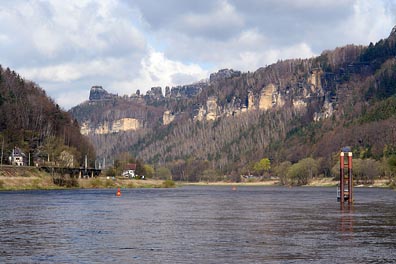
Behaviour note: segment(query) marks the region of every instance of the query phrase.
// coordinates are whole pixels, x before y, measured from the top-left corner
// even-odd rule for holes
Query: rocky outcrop
[[[200,107],[196,110],[196,113],[193,118],[194,121],[203,121],[206,115],[206,111],[204,107],[202,106]]]
[[[118,119],[125,116],[139,118],[141,123],[150,124],[158,124],[157,122],[167,125],[174,121],[176,116],[182,116],[183,112],[197,121],[213,121],[223,116],[234,116],[246,112],[259,110],[264,111],[283,106],[292,107],[299,111],[303,111],[315,100],[315,109],[317,113],[314,119],[318,120],[329,117],[333,111],[330,104],[323,104],[325,95],[329,93],[330,88],[334,90],[329,84],[333,83],[334,73],[332,78],[328,72],[324,73],[320,66],[314,67],[308,64],[308,61],[281,62],[269,67],[259,69],[254,73],[243,73],[229,69],[223,69],[211,74],[209,82],[204,81],[193,84],[173,87],[165,87],[165,95],[160,87],[153,87],[143,96],[139,92],[129,97],[125,95],[122,99],[127,103],[122,107],[116,102],[119,113],[115,117],[107,118],[108,122],[103,121],[99,118],[94,119],[99,125],[82,124],[82,132],[86,134],[91,133],[102,134],[140,129],[139,121],[126,121],[128,118]],[[109,93],[100,86],[92,86],[90,94],[90,101],[106,100],[117,97]],[[141,116],[147,107],[152,107],[158,118],[153,122],[147,120],[147,116]],[[298,67],[305,67],[305,72],[296,72],[298,62]],[[141,104],[132,109],[132,104]],[[120,120],[111,121],[115,118]]]
[[[307,93],[309,94],[307,96],[314,94],[317,96],[323,96],[324,94],[324,93],[321,80],[323,73],[324,72],[320,69],[315,69],[311,70],[311,73],[308,79],[308,84],[310,85],[310,89]]]
[[[116,95],[111,94],[106,91],[102,86],[92,86],[90,90],[89,100],[91,101],[104,100],[108,100],[114,98]]]
[[[396,37],[396,26],[394,26],[391,32],[389,37]]]
[[[196,96],[200,94],[202,91],[207,85],[208,84],[204,82],[200,82],[200,83],[193,84],[180,86],[173,87],[169,90],[171,91],[166,92],[166,97],[175,98],[191,98]]]
[[[211,121],[216,120],[218,115],[218,111],[217,98],[215,97],[209,97],[207,100],[207,111],[206,120]]]
[[[209,77],[210,83],[212,83],[218,81],[220,81],[229,78],[237,77],[241,76],[241,72],[239,71],[235,71],[231,69],[222,69],[215,73],[210,74],[210,79]]]
[[[276,90],[276,89],[275,85],[271,83],[272,84],[268,84],[261,92],[260,97],[259,104],[258,108],[261,110],[267,110],[273,107],[276,103],[275,99],[274,101],[274,97]]]
[[[169,86],[166,86],[165,89],[165,97],[168,98],[170,97],[171,93]]]
[[[209,97],[206,102],[206,106],[202,106],[198,108],[197,112],[194,116],[193,119],[196,121],[201,121],[205,120],[209,121],[213,121],[217,119],[219,115],[219,108],[217,102],[217,97],[211,96],[213,97]]]
[[[81,124],[81,132],[83,135],[96,134],[104,134],[115,133],[125,131],[133,131],[138,129],[142,127],[141,123],[138,119],[130,118],[121,118],[123,119],[116,120],[112,122],[104,121],[106,122],[101,123],[95,127],[91,126],[90,122],[86,121]]]
[[[254,93],[251,91],[249,91],[248,94],[248,103],[247,108],[248,110],[252,110],[256,109],[255,100]]]
[[[171,114],[171,111],[168,110],[164,112],[163,117],[163,125],[167,125],[171,123],[175,118],[175,116],[172,112]]]
[[[330,117],[334,114],[334,111],[333,104],[326,98],[324,102],[323,106],[321,110],[321,112],[315,112],[314,115],[313,119],[316,123],[317,122],[321,120],[326,119]]]
[[[148,92],[147,90],[146,96],[152,99],[156,99],[158,100],[162,98],[163,98],[162,89],[161,87],[152,87]]]

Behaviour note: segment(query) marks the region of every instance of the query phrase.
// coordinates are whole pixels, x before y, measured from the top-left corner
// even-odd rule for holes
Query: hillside
[[[354,156],[379,159],[384,156],[396,154],[395,100],[396,86],[396,27],[389,37],[367,47],[351,45],[324,52],[316,58],[286,60],[246,73],[225,69],[211,75],[210,79],[197,85],[186,86],[185,91],[195,87],[193,93],[181,93],[181,87],[166,88],[164,96],[160,87],[153,88],[147,95],[134,94],[129,97],[96,98],[70,110],[79,122],[89,122],[87,133],[96,147],[99,155],[110,159],[125,151],[131,152],[137,157],[156,166],[165,166],[171,169],[175,178],[193,180],[202,179],[207,174],[217,174],[250,173],[254,163],[267,156],[275,166],[285,161],[297,162],[307,157],[323,158],[320,167],[321,173],[328,174],[337,159],[333,157],[343,145],[352,146]],[[140,125],[130,129],[113,131],[114,123],[123,118],[134,118]],[[97,133],[104,124],[106,133]]]
[[[0,65],[0,144],[2,148],[2,164],[10,164],[9,157],[18,150],[22,154],[24,161],[24,165],[43,164],[47,164],[65,166],[79,166],[83,163],[85,155],[89,155],[90,162],[94,162],[95,158],[95,152],[88,139],[81,135],[78,122],[73,119],[70,114],[62,110],[46,94],[44,90],[34,83],[24,79],[15,72],[8,68],[4,69]]]

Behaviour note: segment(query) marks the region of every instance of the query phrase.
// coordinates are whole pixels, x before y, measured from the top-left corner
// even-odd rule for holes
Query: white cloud
[[[390,31],[395,24],[395,14],[390,11],[386,2],[381,1],[361,0],[357,0],[353,5],[353,14],[345,23],[341,29],[344,33],[346,40],[350,43],[362,44],[367,45],[371,42],[375,43],[381,39],[386,37],[389,35]]]
[[[154,86],[168,86],[190,83],[208,77],[210,73],[221,68],[232,68],[244,71],[252,71],[281,59],[310,57],[325,50],[352,43],[367,44],[388,36],[396,21],[396,2],[392,0],[347,0],[343,1],[321,0],[303,0],[299,1],[279,0],[205,0],[197,1],[165,0],[160,2],[152,0],[75,0],[65,1],[16,0],[12,1],[0,1],[0,64],[13,69],[25,77],[39,84],[64,107],[69,108],[86,99],[91,85],[101,85],[113,93],[130,94],[139,89],[144,92]]]
[[[3,44],[7,44],[10,40],[10,39],[7,35],[3,34],[0,34],[0,43]]]
[[[174,86],[184,84],[178,81],[175,75],[183,75],[185,80],[189,76],[191,80],[201,80],[207,78],[209,73],[196,64],[184,64],[180,62],[171,60],[165,57],[163,53],[151,50],[147,56],[142,59],[138,77],[132,80],[125,80],[117,82],[113,82],[112,86],[116,87],[124,93],[122,94],[130,94],[138,89],[142,91],[147,91],[152,87],[159,86],[163,87],[168,86]]]
[[[54,64],[54,61],[91,59],[98,56],[123,56],[127,53],[140,53],[146,49],[146,42],[144,34],[137,28],[140,22],[137,12],[129,8],[120,1],[65,1],[55,0],[50,2],[32,1],[16,1],[14,6],[2,9],[0,21],[4,30],[2,34],[12,39],[17,48],[28,49],[30,58],[37,64]],[[20,58],[21,62],[26,58]]]
[[[263,49],[255,51],[247,51],[238,53],[238,55],[219,63],[225,68],[232,68],[245,71],[254,71],[259,68],[277,62],[275,61],[296,58],[309,58],[316,55],[306,43],[301,43],[288,47]]]
[[[56,99],[55,97],[56,102],[66,110],[83,102],[87,100],[89,96],[89,89],[81,90],[77,90],[69,89],[65,86],[60,93],[58,93]]]
[[[123,71],[125,74],[125,69],[121,68],[129,63],[123,59],[108,58],[104,58],[104,59],[88,61],[80,63],[76,63],[72,62],[55,65],[51,65],[43,67],[27,68],[21,68],[19,71],[27,77],[42,82],[68,82],[77,81],[85,77],[90,76],[92,77],[100,75],[108,75],[119,76]]]
[[[225,37],[240,29],[244,25],[244,20],[242,16],[238,14],[233,5],[229,4],[227,0],[222,0],[217,2],[216,6],[210,12],[202,13],[188,13],[182,16],[181,21],[177,24],[183,29],[186,34],[192,35],[196,34],[205,35],[212,38]]]

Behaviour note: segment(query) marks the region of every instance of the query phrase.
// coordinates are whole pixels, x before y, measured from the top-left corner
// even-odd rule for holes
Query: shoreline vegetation
[[[82,179],[54,177],[47,173],[34,168],[19,169],[13,168],[0,168],[0,191],[25,190],[40,190],[63,189],[84,189],[117,188],[171,188],[179,186],[281,186],[280,181],[276,179],[253,181],[231,182],[222,181],[214,182],[175,182],[171,180],[147,179],[143,180],[129,179],[121,177],[109,178],[111,177],[82,178]],[[301,186],[314,187],[334,187],[339,183],[332,178],[316,178],[311,180],[309,184]],[[375,180],[373,184],[361,185],[355,185],[355,187],[369,187],[392,188],[388,180],[380,179],[382,180]]]
[[[288,185],[281,185],[279,180],[262,180],[264,181],[247,182],[249,181],[243,182],[227,182],[223,181],[215,182],[183,182],[179,184],[185,186],[283,186],[288,187]],[[310,181],[310,183],[306,185],[296,186],[291,187],[336,187],[339,181],[331,178],[320,177],[322,178],[316,178]],[[381,180],[375,180],[373,184],[369,184],[353,185],[357,188],[364,187],[389,188],[393,187],[389,184],[389,180],[379,179]]]
[[[133,180],[121,177],[111,178],[102,176],[94,178],[83,178],[79,179],[67,177],[61,177],[53,176],[36,168],[32,167],[24,169],[11,167],[5,168],[0,168],[0,191],[27,190],[45,190],[68,189],[88,189],[111,188],[169,188],[177,186],[173,181],[149,179],[143,180]]]

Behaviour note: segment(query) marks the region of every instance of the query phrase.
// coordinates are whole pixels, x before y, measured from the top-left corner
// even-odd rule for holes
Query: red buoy
[[[121,196],[121,192],[119,187],[116,194],[117,197],[120,197]]]

